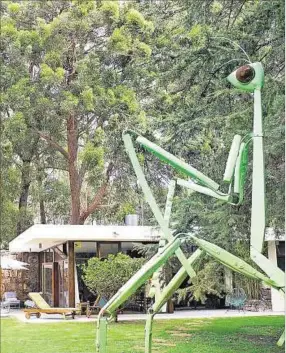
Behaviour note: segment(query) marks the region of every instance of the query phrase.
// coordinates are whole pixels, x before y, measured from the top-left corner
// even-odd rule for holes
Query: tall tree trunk
[[[67,119],[67,131],[68,153],[68,167],[69,177],[71,196],[71,213],[70,224],[79,224],[80,212],[80,181],[79,174],[77,166],[78,142],[78,126],[76,118],[72,112]]]
[[[27,216],[27,204],[29,192],[29,188],[31,183],[30,171],[31,173],[31,160],[24,160],[23,163],[21,177],[21,190],[19,200],[19,218],[17,224],[17,235],[18,235],[27,229],[29,225],[28,223]]]
[[[41,198],[39,202],[40,208],[40,216],[41,224],[46,224],[46,220],[45,207],[44,200],[42,199]]]
[[[37,178],[39,197],[39,202],[40,216],[40,220],[41,224],[46,224],[45,204],[44,202],[43,191],[43,183],[42,170],[39,164],[37,164]]]

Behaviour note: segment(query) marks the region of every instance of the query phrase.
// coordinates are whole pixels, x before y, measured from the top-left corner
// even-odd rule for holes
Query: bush
[[[132,276],[141,268],[143,264],[146,260],[143,258],[132,258],[126,255],[120,253],[116,255],[108,255],[107,259],[102,260],[96,257],[89,259],[87,265],[83,267],[83,279],[88,288],[95,294],[101,295],[108,299],[110,299]]]

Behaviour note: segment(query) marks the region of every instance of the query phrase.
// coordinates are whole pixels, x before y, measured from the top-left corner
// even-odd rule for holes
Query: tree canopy
[[[145,204],[123,147],[121,135],[125,127],[141,131],[144,135],[219,182],[222,177],[232,137],[238,133],[243,135],[251,130],[253,105],[251,95],[239,92],[228,85],[224,78],[246,60],[261,61],[265,70],[265,85],[262,96],[265,138],[267,225],[279,229],[284,225],[284,61],[284,5],[282,1],[242,0],[205,0],[127,1],[57,0],[51,1],[2,1],[1,6],[1,112],[1,237],[6,243],[37,220],[41,222],[81,224],[95,221],[105,223],[120,222],[125,214],[132,212],[144,213],[144,224],[155,224],[149,209]],[[186,194],[182,189],[178,192],[174,208],[174,219],[178,231],[188,231],[199,225],[203,237],[239,254],[248,247],[250,223],[251,189],[251,163],[249,163],[248,179],[244,204],[238,208],[213,201],[204,196]],[[166,184],[175,173],[140,149],[140,160],[159,202],[163,207],[167,191]]]

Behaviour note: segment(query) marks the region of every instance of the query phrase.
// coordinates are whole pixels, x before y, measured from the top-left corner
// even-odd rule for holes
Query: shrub
[[[108,255],[107,259],[102,260],[96,257],[89,259],[88,264],[83,267],[83,279],[88,288],[94,293],[103,296],[108,299],[110,299],[132,276],[141,268],[143,264],[146,260],[143,258],[132,258],[126,255],[120,253],[116,255]]]

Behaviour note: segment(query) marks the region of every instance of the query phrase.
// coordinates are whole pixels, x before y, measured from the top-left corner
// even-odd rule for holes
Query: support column
[[[74,242],[69,240],[68,245],[68,303],[69,307],[75,307],[75,261]]]
[[[38,254],[38,292],[42,292],[42,266],[43,258],[43,254],[44,253],[40,252]]]
[[[52,294],[53,306],[55,307],[59,307],[59,266],[58,262],[53,262],[52,275]]]
[[[224,266],[224,270],[225,288],[227,293],[231,293],[233,289],[233,276],[232,272],[229,268],[225,267]],[[227,295],[226,298],[225,305],[227,306],[231,305],[230,304],[227,299],[228,297]]]
[[[285,304],[284,301],[282,294],[275,289],[271,287],[271,296],[272,310],[275,312],[284,311]],[[277,266],[277,260],[276,241],[274,240],[272,241],[268,241],[268,257],[271,262],[275,265]]]

